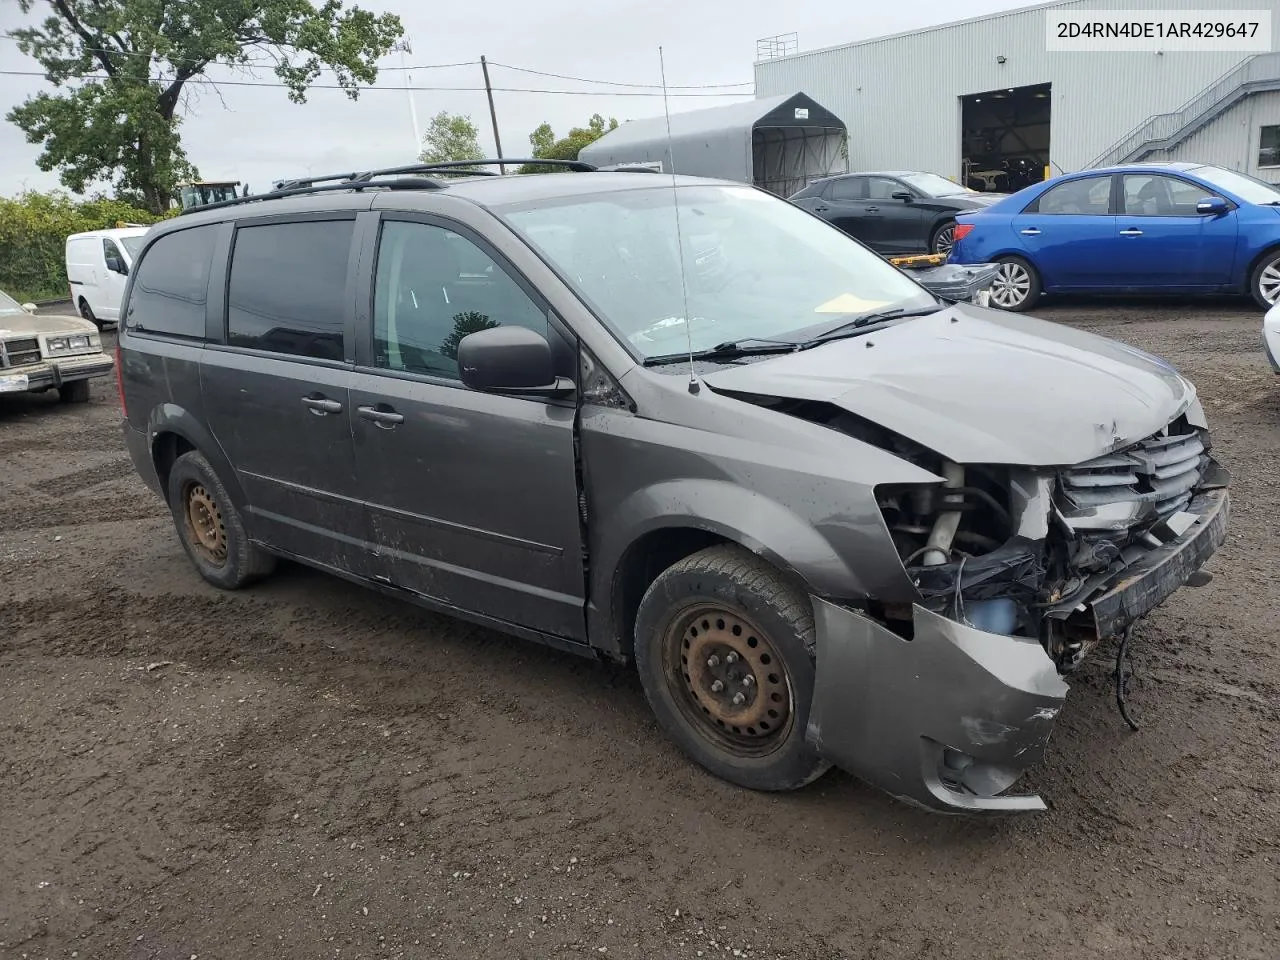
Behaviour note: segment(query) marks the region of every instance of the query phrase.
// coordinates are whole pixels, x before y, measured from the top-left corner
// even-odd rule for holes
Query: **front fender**
[[[703,478],[670,480],[637,490],[618,505],[610,520],[617,532],[613,541],[615,555],[600,558],[605,569],[614,569],[628,547],[647,534],[662,528],[701,529],[746,547],[778,567],[796,573],[817,593],[830,596],[856,596],[866,594],[867,585],[816,529],[793,511],[757,492],[728,481]]]

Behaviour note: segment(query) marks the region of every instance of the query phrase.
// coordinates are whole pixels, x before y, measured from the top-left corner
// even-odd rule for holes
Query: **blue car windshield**
[[[831,327],[843,319],[890,310],[914,311],[936,305],[936,299],[904,273],[827,223],[777,197],[747,186],[698,184],[678,186],[678,208],[671,183],[499,206],[495,211],[558,270],[592,309],[644,358],[668,355],[686,349],[705,350],[724,343],[760,339],[804,339],[805,333]]]
[[[1258,204],[1280,204],[1280,189],[1273,185],[1246,175],[1218,167],[1203,166],[1194,168],[1188,172],[1213,185],[1236,196],[1247,203]]]

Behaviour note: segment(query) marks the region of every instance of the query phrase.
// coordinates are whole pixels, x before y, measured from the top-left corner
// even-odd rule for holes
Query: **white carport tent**
[[[814,178],[847,171],[846,127],[838,117],[801,92],[671,115],[670,152],[665,116],[627,122],[580,151],[579,159],[605,169],[639,164],[687,175],[713,177],[754,184],[781,196],[789,196]]]

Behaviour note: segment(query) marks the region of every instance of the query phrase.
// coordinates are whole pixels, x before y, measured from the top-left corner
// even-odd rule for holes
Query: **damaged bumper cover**
[[[961,813],[1038,811],[1046,808],[1041,797],[1002,795],[1042,756],[1068,690],[1052,659],[1035,639],[983,632],[917,606],[913,607],[914,639],[905,640],[870,617],[814,597],[818,673],[806,736],[825,759],[901,799],[942,812]],[[1086,607],[1108,637],[1155,607],[1191,577],[1224,540],[1230,498],[1225,489],[1200,494],[1188,508],[1199,519],[1178,538],[1153,549],[1124,572]]]

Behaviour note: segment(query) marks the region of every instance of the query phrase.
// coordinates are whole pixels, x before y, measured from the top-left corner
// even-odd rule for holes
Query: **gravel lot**
[[[1275,958],[1280,937],[1280,565],[1280,383],[1260,355],[1259,312],[1229,300],[1213,304],[1091,303],[1045,306],[1040,315],[1117,337],[1168,357],[1199,384],[1220,457],[1234,476],[1235,507],[1227,544],[1211,564],[1212,584],[1180,592],[1137,630],[1133,703],[1144,728],[1131,734],[1115,711],[1105,654],[1078,675],[1044,765],[1032,776],[1053,809],[1032,818],[973,821],[918,813],[838,773],[787,797],[751,794],[718,782],[684,760],[656,729],[634,675],[443,619],[293,566],[253,590],[227,595],[202,584],[183,556],[164,506],[137,481],[121,443],[114,379],[96,381],[90,406],[62,407],[48,397],[0,399],[0,956],[108,958],[592,957],[915,958]]]

